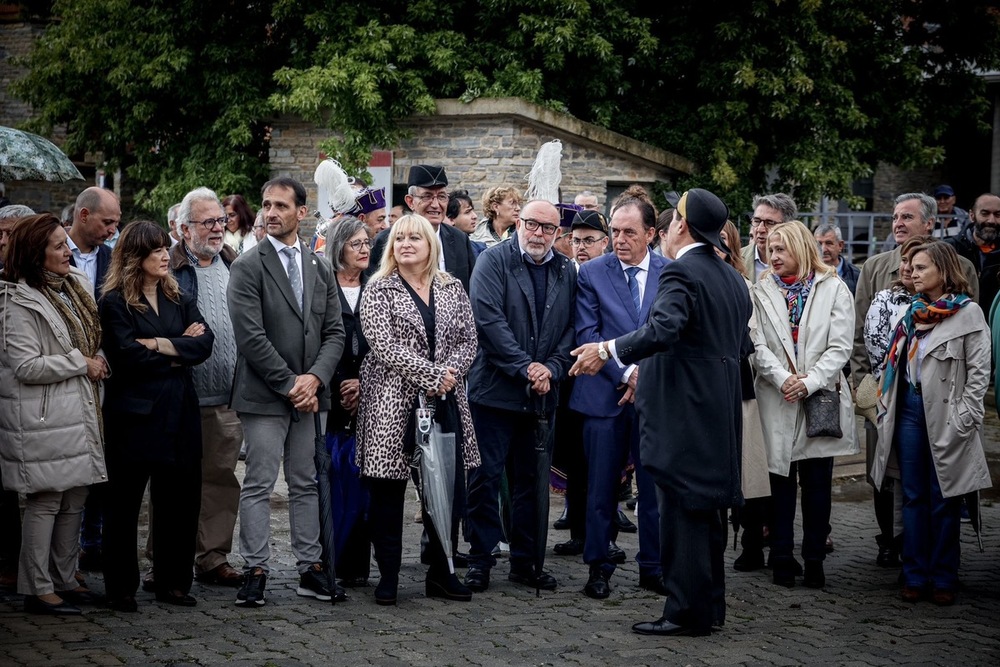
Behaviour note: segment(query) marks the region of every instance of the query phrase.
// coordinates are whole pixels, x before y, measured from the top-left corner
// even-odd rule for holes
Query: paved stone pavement
[[[828,584],[824,590],[773,587],[766,571],[738,574],[730,568],[737,551],[726,551],[728,616],[724,630],[705,638],[649,638],[630,633],[632,622],[659,618],[663,600],[639,588],[635,562],[622,566],[613,578],[611,598],[598,602],[581,595],[588,569],[577,559],[549,555],[547,566],[561,582],[558,591],[536,593],[506,581],[507,563],[498,564],[491,589],[465,604],[428,599],[423,594],[424,567],[418,563],[419,526],[411,521],[417,503],[409,494],[399,607],[376,607],[371,588],[350,590],[350,601],[337,606],[295,596],[294,560],[289,550],[286,501],[279,487],[272,527],[276,570],[269,584],[267,606],[251,610],[234,607],[234,590],[194,584],[197,608],[179,609],[156,603],[148,593],[139,592],[139,613],[127,615],[89,607],[82,617],[64,619],[24,615],[19,596],[0,596],[0,665],[411,665],[848,665],[938,664],[943,665],[999,665],[1000,657],[1000,506],[983,507],[985,553],[978,552],[971,527],[963,525],[963,590],[955,607],[939,609],[926,601],[912,606],[898,599],[897,572],[874,566],[873,525],[865,482],[847,478],[836,484],[832,525],[836,548],[826,561]],[[618,544],[634,555],[635,535],[622,535]],[[549,535],[549,547],[567,534],[552,530]],[[552,496],[552,516],[557,515],[562,499]],[[90,577],[95,590],[103,590],[99,575]]]

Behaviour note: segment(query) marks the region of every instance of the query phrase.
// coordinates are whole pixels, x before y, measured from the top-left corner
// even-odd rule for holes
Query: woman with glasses
[[[441,247],[430,221],[416,214],[400,217],[391,229],[380,268],[365,288],[360,307],[360,322],[372,350],[362,361],[357,422],[357,456],[361,474],[370,491],[369,516],[370,535],[381,578],[374,594],[377,605],[395,605],[402,554],[402,529],[405,492],[416,444],[415,411],[424,399],[444,433],[455,433],[456,467],[478,467],[480,458],[463,381],[477,352],[477,334],[469,300],[459,280],[438,269]],[[431,517],[424,511],[423,521],[429,541],[424,554],[430,564],[424,585],[427,596],[459,601],[471,600],[471,593],[448,568],[446,547],[437,536]],[[459,473],[454,478],[457,499],[464,494]]]
[[[104,574],[109,607],[122,612],[137,612],[135,595],[140,581],[136,550],[138,518],[147,481],[156,518],[152,526],[152,542],[156,559],[155,590],[157,601],[180,606],[194,606],[197,600],[188,593],[192,583],[201,491],[201,415],[190,367],[204,362],[212,352],[214,337],[198,309],[195,296],[182,293],[168,267],[170,237],[154,222],[138,221],[126,226],[113,252],[99,307],[107,357],[116,373],[108,379],[104,415],[109,484],[104,530]]]
[[[771,557],[775,585],[794,587],[800,566],[793,556],[797,487],[801,487],[802,527],[801,554],[805,562],[803,585],[821,589],[826,583],[823,565],[826,555],[825,544],[830,521],[833,457],[858,453],[852,398],[842,372],[852,350],[855,318],[854,301],[845,283],[837,277],[835,269],[823,264],[813,234],[799,221],[776,225],[767,238],[768,267],[751,290],[758,327],[750,332],[755,344],[753,364],[757,372],[754,387],[760,413],[770,478],[772,506],[770,519]],[[805,404],[808,397],[820,390],[833,391],[833,421],[839,423],[841,436],[810,436]]]
[[[369,278],[363,272],[369,267],[371,252],[367,225],[353,216],[345,216],[329,227],[326,248],[327,254],[336,274],[345,334],[344,350],[333,377],[331,385],[334,395],[327,421],[328,442],[345,445],[353,441],[360,394],[359,376],[362,362],[369,351],[369,345],[362,331],[358,311],[363,290]],[[370,566],[370,546],[367,517],[367,493],[358,493],[352,500],[352,505],[356,504],[357,516],[349,530],[346,540],[336,555],[336,571],[342,586],[354,587],[367,585]],[[352,463],[355,459],[352,445],[350,459]]]
[[[224,242],[240,254],[247,249],[246,244],[247,239],[253,236],[252,232],[255,216],[254,212],[242,195],[236,194],[225,197],[222,201],[227,219],[225,227]]]
[[[486,217],[480,221],[471,237],[471,241],[484,243],[487,247],[491,247],[507,239],[517,222],[522,204],[522,198],[520,194],[513,186],[499,186],[487,190],[483,196],[483,209]]]

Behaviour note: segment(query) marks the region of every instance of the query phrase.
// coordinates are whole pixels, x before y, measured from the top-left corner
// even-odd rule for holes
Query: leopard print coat
[[[360,309],[361,325],[371,349],[362,364],[360,375],[360,397],[357,424],[357,463],[363,476],[385,479],[407,480],[410,476],[410,469],[403,455],[404,436],[415,400],[421,394],[438,387],[448,367],[458,368],[459,383],[455,389],[462,427],[463,455],[466,468],[478,467],[481,461],[463,381],[477,352],[477,333],[470,303],[461,283],[455,279],[435,277],[432,285],[435,307],[435,360],[429,360],[429,346],[423,320],[398,273],[368,282],[362,294]]]

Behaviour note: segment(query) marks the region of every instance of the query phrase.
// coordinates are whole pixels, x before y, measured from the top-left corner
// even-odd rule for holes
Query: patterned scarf
[[[905,363],[908,370],[908,384],[916,390],[917,366],[917,354],[919,346],[919,340],[929,334],[938,323],[952,316],[972,300],[963,294],[956,297],[946,295],[931,304],[923,294],[917,294],[894,330],[887,351],[879,394],[880,398],[891,388],[901,364]]]
[[[815,272],[810,272],[801,282],[796,276],[780,277],[772,273],[773,279],[780,289],[786,290],[785,297],[787,302],[788,314],[794,348],[797,352],[799,325],[805,305],[814,282]]]
[[[41,291],[57,311],[68,328],[72,344],[87,358],[95,357],[100,349],[102,337],[99,315],[95,301],[77,279],[43,270],[42,274],[45,281]],[[90,381],[100,433],[103,433],[103,420],[98,382]]]

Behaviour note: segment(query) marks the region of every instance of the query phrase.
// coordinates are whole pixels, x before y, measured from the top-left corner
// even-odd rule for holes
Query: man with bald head
[[[71,264],[85,272],[99,295],[110,260],[111,250],[104,242],[114,236],[121,221],[121,210],[118,198],[112,191],[97,187],[89,187],[78,196],[74,209],[73,224],[68,234],[68,244],[72,252]]]
[[[469,374],[469,400],[483,464],[470,472],[466,535],[471,546],[465,585],[478,592],[488,589],[491,569],[497,562],[491,553],[502,537],[498,501],[501,476],[506,468],[511,489],[513,522],[510,538],[510,581],[535,588],[554,589],[558,585],[553,576],[535,566],[535,533],[539,512],[535,499],[536,475],[535,430],[539,412],[551,422],[558,402],[559,383],[565,378],[571,362],[569,354],[574,345],[574,309],[577,273],[570,260],[552,250],[561,218],[554,204],[536,199],[522,207],[514,236],[482,252],[471,279],[470,298],[476,322],[480,348]]]
[[[979,287],[980,293],[979,302],[983,309],[988,311],[1000,289],[1000,197],[991,193],[984,193],[977,198],[970,213],[970,223],[961,234],[948,238],[947,242],[953,246],[961,257],[969,260],[976,269],[980,282]]]

